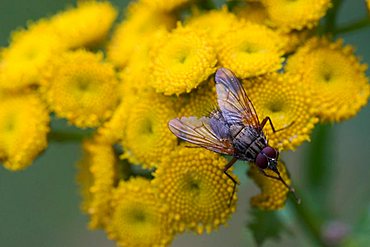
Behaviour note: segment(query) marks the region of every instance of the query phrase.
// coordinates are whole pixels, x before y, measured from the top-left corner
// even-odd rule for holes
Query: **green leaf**
[[[291,234],[290,230],[288,229],[279,215],[277,211],[266,211],[258,209],[252,209],[250,213],[252,217],[252,221],[248,225],[256,242],[257,246],[262,246],[263,243],[268,239],[280,240],[280,236],[285,232]]]

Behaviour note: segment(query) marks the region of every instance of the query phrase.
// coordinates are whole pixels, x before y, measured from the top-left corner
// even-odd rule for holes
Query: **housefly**
[[[198,118],[193,116],[187,117],[176,118],[169,121],[169,128],[178,138],[220,154],[230,155],[233,157],[230,161],[224,168],[224,172],[234,183],[234,187],[233,196],[237,182],[227,171],[237,160],[244,160],[255,164],[265,176],[281,181],[294,195],[299,202],[292,187],[287,184],[281,176],[278,170],[277,165],[279,154],[278,150],[268,145],[267,139],[263,131],[264,127],[268,121],[274,133],[281,130],[276,130],[269,116],[260,121],[253,105],[239,81],[231,71],[225,68],[219,68],[216,73],[215,78],[218,108],[206,116]],[[273,176],[266,173],[264,169],[270,169],[278,176]]]

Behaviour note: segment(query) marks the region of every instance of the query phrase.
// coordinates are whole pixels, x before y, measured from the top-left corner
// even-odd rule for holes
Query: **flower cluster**
[[[309,139],[314,126],[319,122],[337,122],[353,117],[367,103],[370,92],[368,80],[365,74],[366,67],[354,53],[353,48],[339,40],[314,35],[315,29],[331,5],[330,0],[274,1],[240,1],[218,9],[188,0],[140,0],[131,3],[125,11],[123,20],[113,24],[118,12],[108,1],[86,1],[53,16],[29,23],[27,27],[14,32],[11,36],[9,46],[2,49],[0,55],[0,158],[8,169],[19,170],[28,166],[46,147],[51,115],[66,119],[70,124],[79,128],[92,128],[95,134],[83,142],[84,155],[80,162],[78,179],[83,199],[82,210],[91,217],[89,227],[104,229],[109,237],[122,246],[168,246],[175,235],[185,231],[210,232],[225,224],[236,208],[237,200],[232,179],[238,180],[230,168],[228,177],[222,170],[228,161],[220,155],[201,148],[190,148],[169,131],[168,122],[176,117],[189,116],[199,117],[208,115],[217,105],[214,83],[214,72],[221,67],[229,68],[240,79],[261,120],[268,115],[278,133],[273,130],[268,122],[263,128],[270,145],[282,151],[293,150]],[[289,190],[279,181],[264,176],[252,163],[248,174],[263,191],[251,200],[252,206],[267,210],[275,210],[284,206]],[[291,184],[285,164],[279,163],[278,168],[285,183]]]

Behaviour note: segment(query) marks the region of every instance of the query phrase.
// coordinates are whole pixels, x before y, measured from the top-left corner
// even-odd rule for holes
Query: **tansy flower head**
[[[152,51],[151,76],[151,82],[153,86],[158,92],[162,92],[167,95],[176,94],[178,95],[185,92],[189,92],[203,81],[207,79],[215,70],[216,60],[216,54],[205,33],[189,27],[183,27],[180,25],[171,33],[160,38]]]
[[[42,86],[41,90],[50,107],[58,116],[67,118],[69,122],[79,127],[94,127],[98,126],[109,117],[111,116],[113,110],[117,103],[118,95],[117,90],[118,81],[112,65],[103,62],[101,53],[93,53],[82,50],[66,52],[58,56],[51,60],[48,67],[44,73],[42,80]]]
[[[269,23],[269,19],[267,11],[264,5],[259,1],[251,1],[253,2],[249,2],[243,6],[241,6],[237,7],[235,11],[237,16],[241,18],[246,21],[264,25],[268,25]]]
[[[116,240],[119,246],[136,247],[163,247],[168,245],[171,241],[173,237],[173,228],[169,220],[168,213],[168,207],[159,200],[150,181],[140,178],[131,178],[128,182],[121,181],[118,187],[113,193],[112,206],[112,218],[110,222],[106,227],[109,238]]]
[[[275,130],[284,129],[274,133],[268,121],[263,130],[268,137],[269,145],[279,149],[293,149],[299,145],[305,140],[309,140],[309,136],[315,124],[318,120],[316,117],[316,110],[312,103],[311,96],[308,90],[301,84],[298,76],[274,73],[251,81],[244,81],[248,88],[247,92],[258,114],[260,121],[264,118],[268,116],[270,117],[274,126]]]
[[[10,46],[1,50],[0,53],[0,88],[14,90],[18,90],[39,83],[40,73],[50,57],[59,53],[65,50],[65,46],[54,33],[52,33],[46,20],[41,20],[36,23],[30,24],[28,28],[16,31],[12,34],[10,41]]]
[[[120,71],[119,75],[122,82],[120,88],[121,92],[121,96],[124,97],[128,94],[135,94],[135,95],[139,92],[146,91],[151,88],[151,82],[149,79],[150,72],[149,65],[151,61],[149,54],[153,42],[154,42],[163,35],[167,33],[166,29],[160,28],[157,30],[152,32],[150,40],[147,40],[140,43],[140,48],[136,47],[135,53],[132,54],[127,62],[126,66]]]
[[[123,157],[129,159],[131,163],[143,165],[146,168],[151,168],[158,165],[162,157],[167,156],[176,145],[177,143],[176,137],[172,134],[168,128],[168,121],[172,119],[176,116],[176,112],[174,110],[174,103],[171,98],[151,91],[139,94],[136,98],[131,101],[130,110],[126,113],[124,125],[126,126],[122,144],[124,151]]]
[[[274,25],[279,28],[288,32],[293,29],[300,30],[306,27],[309,28],[316,26],[322,16],[324,16],[327,10],[331,5],[331,0],[299,0],[295,1],[277,0],[261,0],[266,7],[269,17]]]
[[[80,185],[83,198],[82,208],[84,212],[90,215],[89,227],[94,228],[100,228],[109,223],[111,211],[110,205],[111,195],[113,189],[116,182],[117,172],[117,162],[113,148],[110,144],[97,142],[94,140],[88,140],[83,143],[84,156],[78,164],[79,169],[78,180]]]
[[[285,204],[289,190],[282,182],[276,179],[267,177],[261,172],[257,166],[251,165],[247,175],[252,178],[257,185],[261,190],[261,194],[255,196],[251,198],[251,205],[258,208],[266,210],[276,210],[282,208]],[[291,181],[284,163],[279,160],[277,167],[280,174],[282,178],[287,184],[287,185],[291,185]],[[269,169],[265,169],[265,174],[279,178],[276,173]]]
[[[176,228],[181,231],[188,229],[194,230],[200,234],[205,230],[209,232],[226,222],[231,213],[235,211],[236,195],[234,194],[230,206],[230,201],[233,190],[234,184],[223,172],[223,168],[228,163],[226,159],[214,153],[204,149],[188,148],[184,146],[179,146],[178,148],[163,158],[161,164],[156,171],[154,177],[153,184],[157,187],[160,198],[169,205],[171,215],[175,220]]]
[[[186,4],[191,2],[193,0],[140,0],[141,3],[148,5],[148,7],[152,8],[158,11],[162,11],[166,12],[174,10]]]
[[[222,38],[228,33],[231,28],[236,28],[240,23],[236,16],[232,13],[228,11],[226,5],[220,9],[204,12],[196,11],[186,22],[186,26],[204,31],[206,31],[209,38],[212,42],[217,43],[218,39]]]
[[[353,116],[367,103],[370,91],[368,80],[365,74],[367,66],[360,63],[353,53],[353,49],[348,45],[343,47],[341,39],[335,42],[331,42],[324,38],[313,38],[297,51],[289,60],[287,64],[287,71],[290,73],[299,73],[303,75],[302,83],[308,86],[312,91],[312,101],[318,109],[318,115],[322,121],[337,121],[347,119]]]
[[[190,94],[182,94],[177,98],[176,103],[179,107],[177,117],[188,116],[194,116],[199,117],[207,115],[213,110],[214,110],[217,105],[215,88],[215,84],[212,78],[202,84],[197,88],[193,90]]]
[[[22,95],[15,95],[1,96],[0,105],[0,159],[3,163],[4,167],[10,170],[18,170],[23,169],[30,165],[39,153],[47,147],[47,134],[49,130],[49,115],[45,107],[38,97],[32,94],[24,94]]]
[[[72,8],[62,12],[54,16],[50,19],[50,24],[53,29],[68,48],[90,47],[98,44],[105,39],[117,15],[117,11],[109,2],[105,1],[100,2],[96,1],[82,1],[76,8]]]
[[[146,5],[140,2],[137,2],[129,5],[126,15],[128,16],[124,21],[117,26],[113,34],[113,36],[107,48],[107,57],[118,67],[124,67],[133,55],[144,46],[144,50],[149,44],[153,43],[157,30],[174,28],[176,21],[175,17],[167,13],[153,10]]]
[[[251,23],[245,23],[243,26],[231,31],[221,39],[217,47],[219,64],[233,71],[238,77],[243,78],[261,75],[270,72],[275,71],[281,68],[283,60],[282,55],[282,49],[285,42],[283,38],[276,32],[262,25]]]
[[[114,112],[111,118],[98,130],[101,135],[99,135],[105,139],[109,139],[114,142],[124,139],[126,124],[127,117],[130,111],[137,103],[139,99],[138,95],[142,95],[143,93],[152,91],[152,87],[150,89],[148,67],[147,65],[149,61],[148,56],[142,52],[134,53],[127,66],[123,70],[119,72],[120,83],[119,88],[119,93],[121,101],[119,105]]]
[[[255,1],[257,2],[249,2],[247,5],[237,8],[237,15],[241,18],[246,21],[255,23],[267,26],[271,28],[283,37],[282,38],[281,43],[283,44],[282,49],[284,52],[284,54],[293,52],[296,48],[304,42],[311,34],[310,30],[306,29],[299,30],[294,30],[288,31],[283,28],[279,26],[274,26],[269,17],[265,6],[261,2]]]
[[[117,107],[113,113],[111,118],[107,121],[100,127],[98,128],[96,137],[100,142],[113,143],[118,143],[121,139],[122,141],[125,131],[125,126],[126,114],[127,114],[129,110],[130,102],[121,102]]]
[[[286,41],[284,46],[283,48],[284,54],[289,54],[295,52],[297,48],[303,44],[310,38],[314,35],[313,30],[311,29],[293,30],[289,32],[285,32],[280,29],[275,30],[282,36],[283,36]]]

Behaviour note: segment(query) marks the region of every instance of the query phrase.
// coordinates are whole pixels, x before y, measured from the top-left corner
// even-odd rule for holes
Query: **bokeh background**
[[[28,168],[24,171],[13,173],[0,166],[0,246],[11,247],[36,246],[41,247],[47,246],[110,247],[115,246],[114,242],[108,240],[103,231],[88,231],[87,226],[88,218],[80,212],[80,198],[75,178],[76,174],[76,161],[81,157],[80,143],[58,143],[52,142],[43,154]],[[323,190],[324,198],[313,202],[318,205],[326,203],[330,211],[330,218],[346,227],[348,231],[356,234],[358,221],[368,221],[367,226],[370,230],[370,158],[370,108],[365,106],[355,118],[331,126],[330,146],[334,153],[327,162],[327,184]],[[257,192],[255,185],[244,176],[248,165],[240,162],[236,166],[236,171],[241,181],[238,193],[239,200],[237,212],[233,216],[227,227],[223,226],[217,231],[209,235],[198,236],[192,233],[183,234],[177,237],[171,245],[176,247],[195,246],[255,246],[250,232],[246,228],[246,224],[251,220],[249,214],[249,198]],[[28,21],[51,15],[74,3],[74,1],[26,0],[0,0],[0,47],[6,46],[12,30],[24,26]],[[283,235],[280,241],[275,240],[267,241],[265,246],[312,246],[312,242],[299,226],[296,220],[291,213],[291,205],[287,205],[285,209],[279,212],[291,231]],[[310,191],[306,189],[305,177],[307,170],[304,166],[307,151],[313,143],[306,143],[293,152],[286,152],[282,156],[291,172],[292,179],[306,197],[310,198]],[[363,62],[370,64],[370,26],[341,36],[348,43],[353,45]],[[345,24],[368,15],[364,0],[345,0],[339,14],[339,24]],[[68,128],[64,121],[52,121],[53,128]],[[120,9],[127,5],[127,1],[114,0],[113,3]]]

